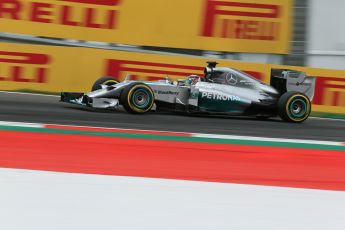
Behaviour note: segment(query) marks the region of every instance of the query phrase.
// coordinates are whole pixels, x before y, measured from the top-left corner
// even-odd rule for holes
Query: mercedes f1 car
[[[270,85],[266,84],[243,72],[234,68],[218,67],[216,62],[208,62],[208,66],[204,69],[204,76],[191,75],[182,80],[172,81],[168,79],[148,82],[130,80],[129,76],[122,82],[117,81],[114,77],[103,77],[97,80],[89,93],[75,93],[65,92],[61,93],[61,101],[65,102],[94,108],[115,109],[122,106],[130,113],[143,114],[152,110],[204,114],[221,114],[233,116],[254,116],[260,118],[267,118],[279,116],[285,121],[299,123],[305,121],[311,113],[311,102],[314,95],[315,81],[315,77],[307,77],[304,73],[292,70],[282,69],[272,69],[271,74]]]

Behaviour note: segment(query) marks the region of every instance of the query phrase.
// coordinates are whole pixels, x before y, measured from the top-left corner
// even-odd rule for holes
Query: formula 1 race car
[[[90,93],[71,93],[65,92],[61,93],[61,101],[74,104],[96,108],[117,108],[122,105],[128,113],[143,114],[152,110],[204,114],[221,114],[235,116],[239,115],[244,116],[255,116],[259,118],[266,118],[280,116],[284,121],[300,123],[306,120],[310,114],[311,110],[311,102],[314,95],[315,81],[315,77],[307,77],[304,73],[292,70],[280,69],[272,69],[271,73],[270,86],[239,70],[233,68],[217,67],[217,62],[208,62],[208,66],[204,69],[204,76],[191,75],[184,79],[173,82],[168,79],[164,80],[146,82],[140,81],[133,81],[128,77],[122,82],[117,81],[114,77],[102,77],[95,82]]]

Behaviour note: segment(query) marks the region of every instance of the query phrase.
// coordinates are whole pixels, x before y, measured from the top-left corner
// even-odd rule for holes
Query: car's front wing
[[[108,98],[93,98],[88,96],[83,93],[79,93],[63,92],[60,97],[60,101],[68,103],[73,104],[95,108],[100,108],[104,109],[109,108],[117,109],[119,106],[119,101],[118,99]]]

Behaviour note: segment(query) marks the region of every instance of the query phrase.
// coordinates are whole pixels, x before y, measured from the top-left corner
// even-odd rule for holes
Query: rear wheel
[[[97,80],[92,87],[92,91],[94,91],[98,90],[102,88],[101,85],[113,85],[118,83],[120,82],[116,79],[112,77],[109,77],[105,76],[107,77],[102,77]]]
[[[285,92],[287,93],[283,94],[279,100],[278,104],[278,108],[279,116],[285,121],[291,122],[300,123],[304,121],[309,117],[311,110],[311,103],[308,97],[302,93],[294,92]]]
[[[120,99],[120,102],[129,113],[143,114],[150,111],[152,108],[154,104],[154,93],[151,88],[147,85],[143,83],[136,82],[131,84],[130,84],[122,91]]]

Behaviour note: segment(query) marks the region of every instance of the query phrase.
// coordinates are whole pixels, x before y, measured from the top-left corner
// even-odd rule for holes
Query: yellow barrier
[[[288,53],[291,33],[291,18],[292,0],[260,0],[260,3],[249,0],[1,0],[0,5],[0,31],[32,35],[106,42],[165,47],[241,52],[280,53]]]
[[[26,89],[42,91],[55,92],[67,91],[82,92],[89,91],[91,86],[98,77],[108,75],[123,79],[127,74],[131,74],[135,79],[146,80],[151,80],[159,78],[163,78],[167,75],[173,79],[183,78],[188,75],[193,74],[197,74],[201,75],[207,59],[203,58],[196,58],[184,56],[176,56],[102,50],[86,48],[70,47],[62,47],[16,44],[0,43],[0,90],[13,90]],[[224,60],[217,60],[221,66],[227,66],[240,69],[266,82],[269,82],[270,72],[271,68],[290,68],[306,72],[310,76],[317,76],[316,93],[314,100],[313,111],[318,112],[345,113],[345,71],[274,65],[250,63]]]

